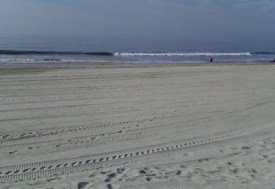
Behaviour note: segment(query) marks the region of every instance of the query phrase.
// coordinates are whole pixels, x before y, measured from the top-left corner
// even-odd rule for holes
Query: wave
[[[61,59],[51,58],[46,58],[42,60],[45,61],[56,61],[54,62],[63,61]]]
[[[0,55],[88,55],[105,56],[111,56],[115,55],[111,52],[103,52],[105,51],[99,52],[86,52],[68,51],[34,51],[16,50],[0,50]]]
[[[105,51],[92,52],[78,51],[42,51],[22,50],[0,50],[0,55],[85,55],[106,56],[241,56],[262,55],[275,55],[275,52],[266,51],[246,52],[221,52],[223,53],[217,52],[196,52],[176,53],[169,52],[161,53],[157,53],[137,52],[116,52],[116,53]]]
[[[106,56],[241,56],[262,55],[275,55],[275,52],[264,51],[254,52],[221,52],[223,53],[217,52],[196,52],[176,53],[169,52],[161,53],[157,53],[137,52],[118,52],[114,53],[106,51],[93,52],[77,51],[42,51],[22,50],[0,50],[0,55],[85,55]]]
[[[122,52],[118,52],[113,54],[116,56],[249,56],[253,55],[249,52],[245,52],[231,53],[219,53],[203,52],[199,52],[181,53],[137,53],[133,52],[133,53]]]
[[[255,55],[275,55],[275,52],[263,51],[261,52],[253,52],[250,54]]]

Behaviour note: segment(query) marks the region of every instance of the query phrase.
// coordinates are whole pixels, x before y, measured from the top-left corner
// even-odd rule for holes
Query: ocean
[[[20,64],[29,65],[47,64],[54,65],[61,65],[102,64],[129,64],[133,63],[138,64],[187,64],[199,64],[208,63],[211,57],[212,57],[215,63],[241,63],[245,64],[258,63],[269,63],[275,59],[275,51],[264,51],[232,50],[228,51],[220,50],[188,50],[188,46],[183,50],[155,50],[140,49],[136,50],[124,48],[114,48],[115,45],[109,47],[99,40],[96,39],[92,40],[85,40],[85,38],[53,37],[29,36],[0,36],[0,66]]]

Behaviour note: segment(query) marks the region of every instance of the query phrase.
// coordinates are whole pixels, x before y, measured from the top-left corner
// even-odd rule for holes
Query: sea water
[[[214,49],[202,50],[198,47],[198,49],[188,50],[188,46],[179,50],[172,50],[166,49],[162,51],[160,46],[157,50],[140,49],[136,49],[124,47],[120,47],[119,42],[115,42],[119,44],[109,44],[98,39],[88,39],[76,37],[69,37],[21,36],[0,36],[0,65],[27,64],[45,64],[58,65],[62,64],[66,65],[95,64],[102,64],[106,63],[111,64],[129,64],[133,63],[142,64],[165,64],[163,63],[185,64],[208,63],[211,57],[217,63],[255,63],[270,63],[275,57],[275,51],[269,50],[271,51],[225,50]]]

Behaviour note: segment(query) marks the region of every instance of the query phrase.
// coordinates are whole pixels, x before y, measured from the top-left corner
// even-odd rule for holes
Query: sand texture
[[[18,188],[31,189],[143,189],[188,188],[192,189],[223,188],[264,188],[275,189],[275,67],[271,65],[241,65],[171,66],[101,66],[81,68],[0,68],[0,189]]]

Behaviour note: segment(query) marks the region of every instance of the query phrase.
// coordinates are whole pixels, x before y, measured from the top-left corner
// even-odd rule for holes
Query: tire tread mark
[[[95,168],[102,167],[113,164],[126,162],[130,160],[136,160],[148,156],[165,153],[172,151],[183,149],[187,147],[194,146],[226,140],[238,137],[264,128],[262,127],[260,128],[249,129],[227,132],[229,131],[223,133],[219,136],[215,136],[209,137],[205,139],[198,139],[194,141],[186,142],[183,144],[173,144],[175,145],[162,144],[156,145],[127,150],[116,151],[108,153],[93,155],[89,155],[77,157],[55,160],[25,164],[0,167],[0,182],[11,182],[24,180],[29,179],[34,179],[40,177],[46,177],[61,174],[68,173]],[[274,125],[269,125],[265,127],[273,126]]]

